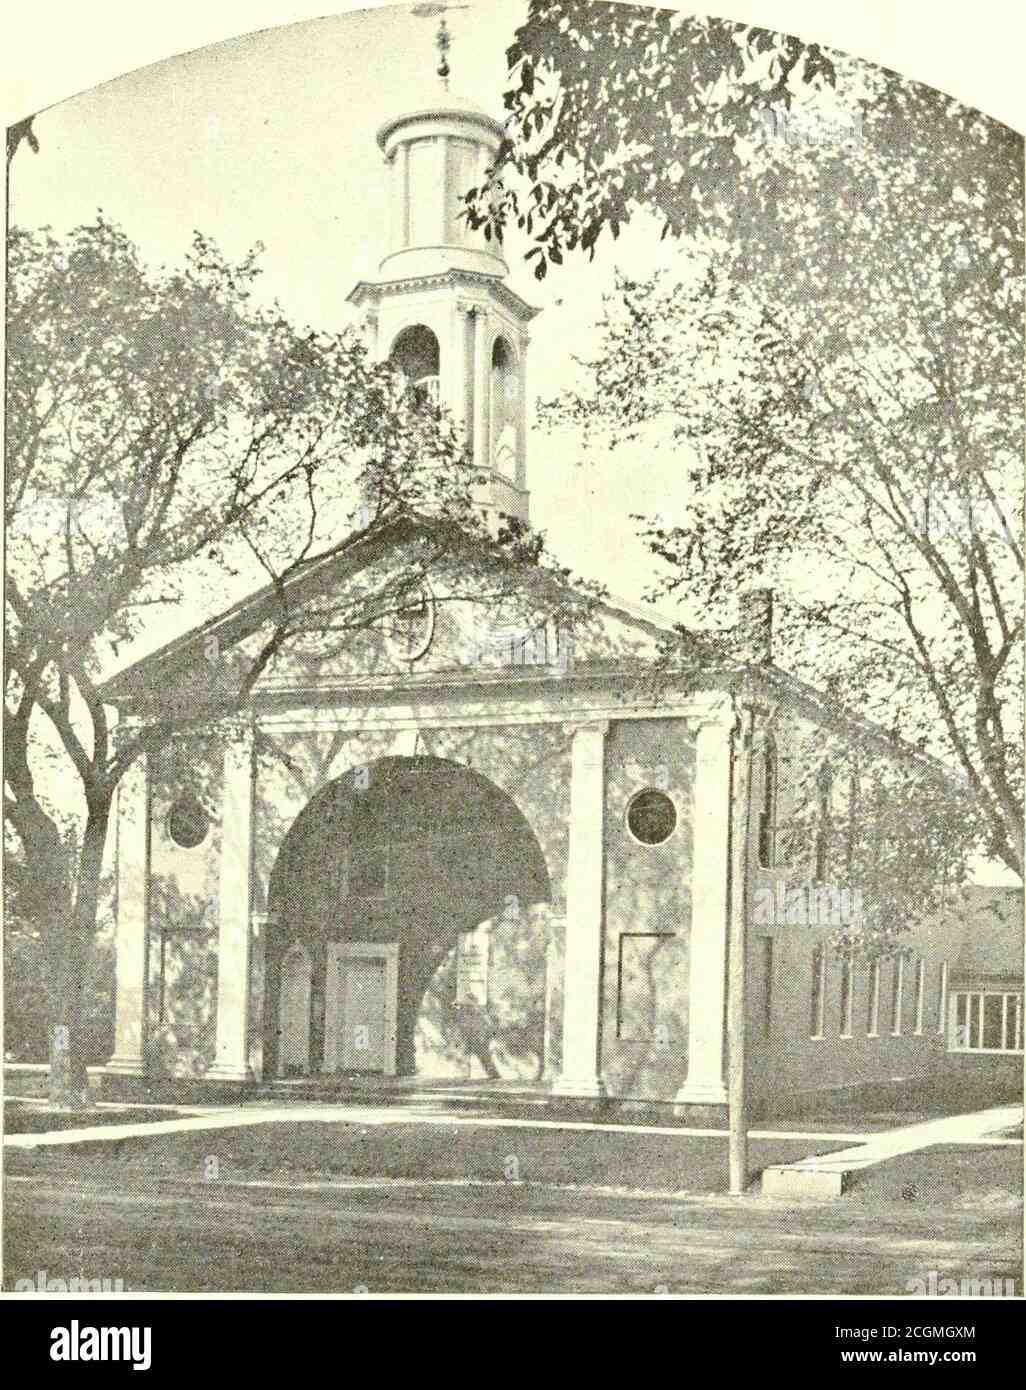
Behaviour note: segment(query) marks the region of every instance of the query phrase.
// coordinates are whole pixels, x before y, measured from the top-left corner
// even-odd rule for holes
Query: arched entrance
[[[300,943],[311,961],[309,1067],[312,1072],[415,1072],[418,1035],[441,1053],[478,1056],[489,1075],[488,1033],[502,1015],[524,1034],[523,1048],[542,1052],[542,1039],[532,1040],[545,1011],[545,944],[531,910],[551,897],[548,870],[536,838],[514,800],[479,773],[441,758],[387,758],[345,774],[318,793],[294,822],[281,847],[270,881],[265,998],[265,1044],[270,1070],[280,1072],[284,1047],[282,992],[293,989],[293,943]],[[497,945],[491,957],[480,946],[490,930]]]

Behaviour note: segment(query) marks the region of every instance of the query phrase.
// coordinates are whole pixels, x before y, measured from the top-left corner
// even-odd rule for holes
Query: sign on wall
[[[487,928],[479,928],[472,932],[460,935],[457,945],[456,976],[456,1005],[476,1005],[487,1008],[488,998],[489,937]]]

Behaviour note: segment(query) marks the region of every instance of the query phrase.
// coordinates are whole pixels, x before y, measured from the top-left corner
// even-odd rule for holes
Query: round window
[[[673,800],[665,793],[655,789],[646,789],[634,796],[629,804],[627,812],[627,825],[633,837],[643,845],[660,845],[668,839],[676,827],[677,815]]]
[[[189,849],[199,846],[206,838],[209,828],[209,818],[203,806],[194,794],[186,793],[179,797],[173,805],[168,815],[167,824],[168,833],[175,844],[182,848]]]

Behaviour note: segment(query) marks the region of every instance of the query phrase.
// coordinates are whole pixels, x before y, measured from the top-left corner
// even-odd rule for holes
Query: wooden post
[[[750,847],[754,712],[749,704],[740,710],[733,764],[733,812],[731,858],[731,892],[728,947],[729,955],[727,1020],[728,1024],[729,1190],[732,1195],[743,1195],[748,1185],[748,1114],[746,1032],[747,993],[747,921],[750,899]]]

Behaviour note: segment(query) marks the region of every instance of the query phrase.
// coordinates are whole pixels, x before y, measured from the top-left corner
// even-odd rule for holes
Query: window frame
[[[924,958],[918,955],[915,960],[915,982],[914,987],[915,991],[914,1036],[922,1036],[924,1031],[926,970]]]
[[[775,740],[767,735],[762,752],[762,772],[761,802],[757,820],[757,838],[756,851],[758,868],[768,870],[777,866],[778,755]]]
[[[877,956],[869,962],[869,974],[867,996],[867,1038],[879,1038],[879,1024],[881,977],[880,960]]]
[[[947,1052],[955,1054],[1003,1055],[1014,1056],[1023,1055],[1023,991],[1021,987],[967,986],[950,990],[949,1023],[946,1036]],[[985,1006],[983,1001],[988,998],[1000,998],[1002,1002],[1001,1025],[1002,1047],[986,1047],[982,1045],[985,1025]],[[966,1026],[969,1030],[970,1041],[963,1046],[956,1043],[959,999],[966,999]],[[1012,1046],[1007,1046],[1010,1000],[1015,1000],[1015,1015]],[[976,1042],[971,1041],[975,1022]],[[974,1021],[973,1006],[971,1001],[976,1001]]]
[[[825,1017],[827,973],[826,968],[826,950],[822,944],[817,944],[813,949],[811,958],[812,972],[810,1003],[810,1040],[822,1040],[825,1036]]]
[[[841,970],[839,1000],[839,1018],[840,1022],[839,1037],[849,1039],[853,1037],[855,979],[855,970],[853,952],[846,952],[840,963]]]
[[[890,1037],[903,1037],[904,971],[904,954],[899,952],[893,958],[893,971],[892,976]]]

